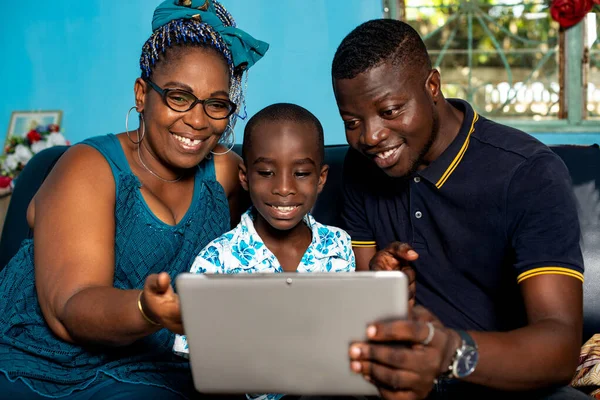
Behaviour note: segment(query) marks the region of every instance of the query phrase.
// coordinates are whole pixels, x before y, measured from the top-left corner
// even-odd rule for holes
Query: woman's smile
[[[191,139],[188,137],[182,136],[175,133],[171,133],[172,138],[174,139],[174,143],[185,153],[195,153],[199,151],[207,141],[207,138],[201,139]]]

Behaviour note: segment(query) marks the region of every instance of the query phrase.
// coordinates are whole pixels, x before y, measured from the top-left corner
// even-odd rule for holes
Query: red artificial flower
[[[32,130],[28,132],[26,136],[30,144],[32,144],[42,139],[41,135],[35,130]]]
[[[9,187],[12,181],[12,178],[5,176],[0,176],[0,189],[3,189]]]
[[[49,125],[48,126],[48,131],[51,132],[59,132],[60,130],[60,129],[59,125],[55,124],[51,124]]]
[[[553,19],[559,23],[562,28],[568,28],[580,22],[593,7],[594,3],[599,3],[600,0],[553,0],[550,8],[550,12]]]

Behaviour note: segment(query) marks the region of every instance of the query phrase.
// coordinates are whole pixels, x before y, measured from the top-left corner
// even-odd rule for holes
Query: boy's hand
[[[164,271],[159,274],[152,274],[147,277],[141,298],[141,302],[144,312],[148,318],[175,333],[183,334],[183,327],[182,323],[179,296],[175,293],[171,284],[170,276]]]
[[[389,271],[398,270],[403,272],[407,275],[409,282],[409,305],[414,307],[416,290],[416,274],[410,262],[417,260],[419,256],[417,252],[413,250],[411,246],[405,243],[399,242],[392,242],[385,248],[377,252],[370,261],[370,270],[377,271]]]

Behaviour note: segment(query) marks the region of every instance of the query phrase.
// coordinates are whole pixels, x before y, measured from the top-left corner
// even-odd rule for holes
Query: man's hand
[[[407,319],[374,323],[367,328],[367,335],[369,342],[352,343],[349,351],[352,371],[363,375],[365,379],[378,387],[382,398],[387,399],[425,399],[434,386],[434,381],[446,371],[456,350],[461,342],[460,336],[455,331],[445,328],[437,318],[422,306],[415,306]],[[429,324],[432,324],[433,335],[431,338]],[[422,343],[430,339],[426,346]]]
[[[407,276],[409,280],[409,305],[413,307],[415,302],[416,286],[415,280],[416,278],[416,273],[410,263],[414,261],[419,257],[417,252],[413,250],[411,246],[405,243],[397,242],[393,242],[385,248],[377,252],[370,261],[370,270],[375,271],[389,271],[398,270],[404,272]]]
[[[179,297],[174,291],[172,286],[170,276],[165,272],[158,274],[152,274],[147,277],[141,299],[142,308],[147,317],[166,328],[175,333],[183,334],[183,328],[181,314]]]

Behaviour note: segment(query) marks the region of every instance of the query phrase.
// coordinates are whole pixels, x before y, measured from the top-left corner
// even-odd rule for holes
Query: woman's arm
[[[115,190],[114,179],[109,165],[101,154],[89,146],[74,146],[63,155],[34,198],[34,242],[35,276],[38,299],[43,315],[51,330],[64,341],[112,345],[125,345],[156,331],[158,327],[150,324],[142,316],[137,305],[138,290],[121,290],[113,287],[115,226],[114,222]]]
[[[242,161],[241,157],[231,150],[226,154],[213,156],[215,165],[216,179],[222,186],[228,199],[230,212],[231,227],[235,227],[239,222],[242,214],[247,210],[250,205],[250,200],[247,192],[243,190],[240,183],[238,174],[239,166]],[[219,146],[214,151],[221,152],[227,150]]]

